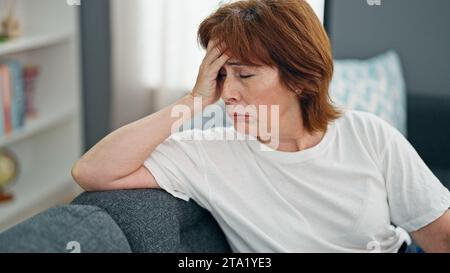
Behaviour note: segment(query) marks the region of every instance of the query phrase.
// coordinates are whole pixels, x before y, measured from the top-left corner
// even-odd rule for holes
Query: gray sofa
[[[37,215],[14,227],[0,234],[0,252],[40,252],[61,253],[77,251],[86,253],[105,252],[189,253],[194,252],[208,252],[225,253],[231,251],[223,233],[210,213],[191,200],[187,202],[173,197],[164,191],[155,189],[135,190],[82,193],[69,205],[58,206]]]
[[[0,234],[0,252],[69,252],[78,250],[84,252],[231,252],[230,248],[223,233],[210,213],[199,206],[193,201],[186,202],[174,197],[162,190],[149,189],[105,192],[84,193],[79,196],[69,205],[58,206],[40,214]],[[410,141],[428,165],[447,187],[450,187],[450,162],[448,158],[450,154],[450,97],[435,97],[410,94],[408,98],[408,137]]]

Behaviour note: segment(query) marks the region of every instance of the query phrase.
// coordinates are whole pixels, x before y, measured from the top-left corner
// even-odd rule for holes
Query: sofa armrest
[[[408,108],[407,112],[408,126],[408,139],[429,167],[433,169],[450,169],[450,162],[449,158],[450,152],[450,96],[435,96],[418,94],[410,92],[408,95]]]
[[[103,210],[94,206],[66,205],[61,205],[45,211],[7,230],[0,234],[0,253],[67,253],[72,251],[84,253],[103,253],[132,252],[124,234],[110,216]]]
[[[213,252],[218,253],[231,252],[227,241],[222,231],[210,213],[191,200],[187,202],[176,198],[161,189],[145,189],[143,190],[129,190],[98,192],[86,192],[77,197],[72,203],[77,204],[90,205],[99,207],[106,211],[120,227],[127,238],[133,252],[155,252],[159,253],[172,252]]]

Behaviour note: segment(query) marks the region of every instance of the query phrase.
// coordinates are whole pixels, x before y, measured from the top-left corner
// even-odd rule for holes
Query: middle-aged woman
[[[244,0],[223,5],[201,23],[198,34],[200,42],[207,51],[199,70],[197,81],[191,92],[170,106],[112,132],[91,149],[74,165],[72,172],[74,179],[87,191],[146,188],[162,188],[176,197],[186,200],[192,199],[211,212],[223,230],[234,252],[368,252],[376,250],[383,252],[397,252],[411,236],[424,251],[450,251],[450,193],[432,173],[409,143],[397,130],[372,114],[337,109],[329,99],[328,88],[333,72],[333,61],[329,40],[320,22],[305,0]],[[215,103],[221,97],[234,123],[234,127],[172,132],[172,126],[180,120],[170,113],[178,107],[194,110],[194,99],[202,99],[202,107]],[[249,105],[258,108],[278,106],[278,112],[268,111],[266,118],[243,109]],[[277,134],[262,135],[249,133],[254,126],[275,129],[275,123]],[[222,137],[224,132],[249,137],[231,140]],[[192,117],[184,115],[183,122]],[[189,139],[198,135],[205,137]]]

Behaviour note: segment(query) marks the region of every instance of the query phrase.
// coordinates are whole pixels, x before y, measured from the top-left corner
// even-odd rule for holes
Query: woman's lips
[[[233,113],[234,122],[235,121],[243,121],[248,122],[250,118],[250,115],[249,114],[245,114]]]
[[[248,114],[244,114],[234,113],[233,115],[236,117],[250,117],[250,115]]]

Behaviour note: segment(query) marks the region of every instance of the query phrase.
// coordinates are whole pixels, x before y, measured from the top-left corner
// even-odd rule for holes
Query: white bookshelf
[[[38,114],[35,118],[27,119],[24,127],[6,136],[0,136],[0,148],[6,148],[13,152],[19,163],[19,173],[17,179],[7,191],[14,194],[14,200],[7,203],[0,203],[0,232],[50,207],[70,201],[81,190],[73,181],[70,174],[71,167],[82,153],[82,113],[79,50],[78,17],[79,7],[67,5],[65,0],[17,0],[17,13],[22,22],[24,33],[20,38],[0,44],[0,61],[7,59],[20,59],[24,65],[30,63],[38,65],[41,70],[36,85],[35,98]],[[0,16],[4,17],[3,10],[5,0],[0,0]]]
[[[0,55],[8,55],[27,51],[42,48],[49,47],[53,45],[65,42],[72,38],[73,34],[74,33],[66,32],[64,33],[48,33],[35,35],[31,35],[17,38],[6,43],[0,44]]]

